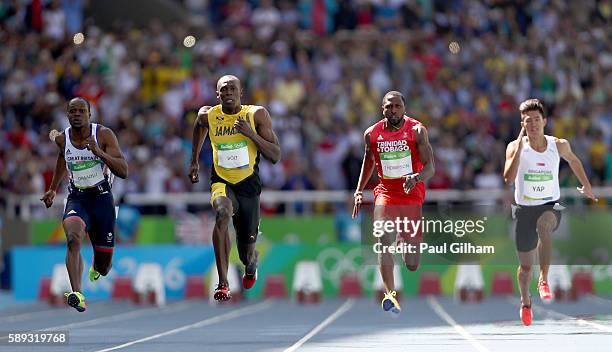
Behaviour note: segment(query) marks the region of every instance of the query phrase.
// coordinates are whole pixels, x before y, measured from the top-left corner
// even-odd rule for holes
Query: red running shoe
[[[246,289],[249,289],[253,287],[257,279],[257,270],[256,268],[254,274],[251,275],[246,272],[244,274],[242,278],[243,287]]]
[[[549,286],[547,282],[541,280],[538,284],[538,291],[541,299],[546,302],[549,303],[552,299],[552,294]]]
[[[231,298],[231,294],[229,289],[227,285],[223,284],[219,284],[215,290],[213,296],[215,300],[220,301],[229,301]]]
[[[532,324],[533,316],[532,310],[531,306],[522,306],[520,310],[520,316],[521,320],[525,326],[528,326]]]

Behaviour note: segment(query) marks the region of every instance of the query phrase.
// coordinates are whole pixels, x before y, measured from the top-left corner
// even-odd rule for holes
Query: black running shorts
[[[542,214],[547,211],[552,211],[556,217],[557,221],[555,229],[556,230],[560,223],[562,214],[560,210],[554,209],[557,202],[553,201],[542,205],[532,206],[516,205],[514,216],[516,219],[516,224],[515,237],[517,250],[521,252],[528,252],[536,248],[538,243],[537,222]]]
[[[233,209],[233,222],[236,233],[237,242],[240,244],[251,244],[256,242],[259,230],[260,214],[260,199],[259,195],[252,196],[248,197],[239,195],[233,190],[231,185],[221,182],[216,182],[211,185],[211,205],[218,197],[223,196],[227,197],[231,200]]]
[[[107,184],[92,189],[80,190],[72,189],[67,198],[67,202],[65,208],[63,218],[64,223],[71,221],[81,221],[84,225],[95,251],[112,252],[115,244],[115,228],[116,214],[112,192]]]

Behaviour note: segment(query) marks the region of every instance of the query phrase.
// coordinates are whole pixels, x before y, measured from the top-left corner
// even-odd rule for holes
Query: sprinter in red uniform
[[[401,92],[391,91],[384,95],[382,106],[383,118],[364,132],[365,151],[359,181],[354,196],[353,217],[356,217],[363,200],[363,190],[376,166],[379,182],[374,191],[375,202],[374,213],[374,234],[378,239],[377,251],[380,271],[386,290],[382,303],[383,310],[398,314],[402,310],[395,296],[393,269],[394,265],[393,254],[388,251],[389,247],[403,248],[402,257],[407,268],[414,272],[419,266],[419,244],[422,238],[420,227],[406,226],[404,220],[420,220],[422,207],[425,197],[425,181],[434,175],[434,162],[433,153],[425,126],[418,121],[405,115],[405,101]],[[383,226],[384,222],[401,223],[401,227],[391,232]]]

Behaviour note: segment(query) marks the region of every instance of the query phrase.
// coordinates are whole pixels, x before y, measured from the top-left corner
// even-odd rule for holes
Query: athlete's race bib
[[[86,160],[88,161],[76,162],[69,162],[69,168],[72,173],[73,181],[74,185],[79,188],[86,188],[94,186],[98,184],[104,180],[104,176],[102,170],[102,162],[99,160]]]
[[[380,157],[383,175],[383,177],[388,179],[393,178],[397,178],[413,173],[412,166],[411,153],[409,149],[408,150],[391,152],[381,152]]]
[[[236,168],[243,168],[249,166],[249,156],[248,152],[247,141],[238,141],[240,142],[219,143],[217,150],[218,164],[219,166],[227,169]]]
[[[542,173],[528,173],[524,174],[524,191],[523,200],[552,200],[555,185],[552,173],[548,172]]]

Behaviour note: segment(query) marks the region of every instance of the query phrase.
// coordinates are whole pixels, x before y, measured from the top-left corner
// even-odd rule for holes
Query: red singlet
[[[397,131],[391,131],[385,130],[386,119],[381,120],[369,128],[371,149],[374,154],[379,181],[378,185],[374,189],[375,205],[422,205],[425,198],[425,186],[423,182],[419,182],[407,195],[403,188],[404,181],[403,176],[422,171],[423,167],[417,146],[415,126],[422,126],[421,122],[404,115],[404,125]]]

